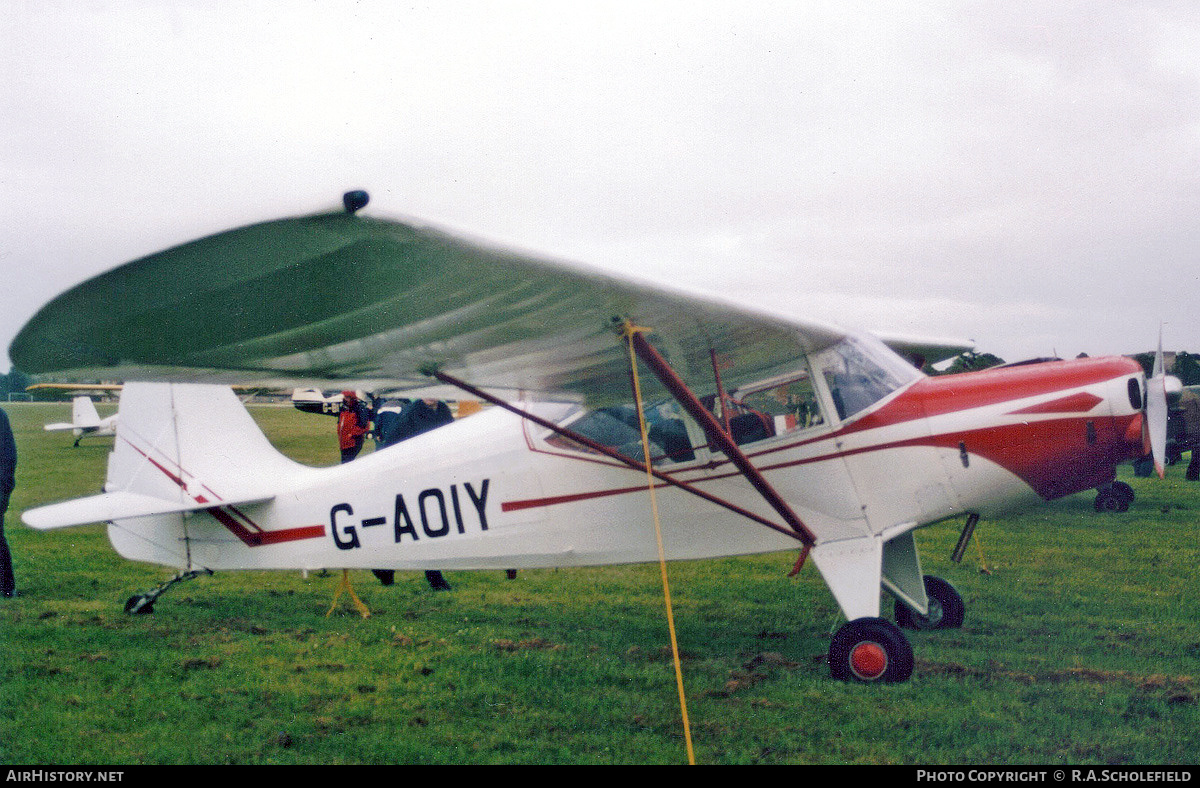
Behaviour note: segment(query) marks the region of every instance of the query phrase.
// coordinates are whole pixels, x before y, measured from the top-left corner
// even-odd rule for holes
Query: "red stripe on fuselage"
[[[324,525],[318,525],[271,531],[265,531],[239,511],[236,513],[256,530],[252,531],[244,526],[229,512],[217,507],[204,510],[224,526],[247,546],[252,547],[323,537],[325,533]]]
[[[505,502],[501,504],[501,510],[505,512],[534,508],[538,508],[573,502],[629,493],[645,491],[649,488],[645,485],[635,486],[572,494],[535,499],[529,499]],[[665,483],[655,485],[656,488],[665,487]]]
[[[269,531],[263,529],[241,511],[231,506],[228,511],[219,507],[212,507],[204,510],[224,526],[247,546],[251,547],[324,537],[325,529],[323,525],[317,525]],[[181,477],[185,475],[196,478],[181,467],[179,474],[174,473],[126,438],[125,443],[138,453],[179,487],[197,503],[209,503],[203,495],[189,493],[186,481]],[[200,485],[219,501],[224,499],[201,481]]]

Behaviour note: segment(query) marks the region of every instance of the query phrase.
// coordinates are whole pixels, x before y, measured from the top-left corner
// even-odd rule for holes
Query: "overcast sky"
[[[494,239],[604,267],[731,294],[851,327],[968,338],[1005,359],[1135,352],[1152,348],[1163,323],[1166,349],[1200,349],[1200,3],[1122,1],[868,2],[664,1],[384,2],[9,0],[0,5],[0,343],[4,349],[35,310],[62,290],[136,257],[234,226],[333,207],[348,188],[368,189],[374,214],[417,217]]]

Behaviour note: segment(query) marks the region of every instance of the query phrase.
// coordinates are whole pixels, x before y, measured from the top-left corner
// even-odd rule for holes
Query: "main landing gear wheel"
[[[1134,499],[1135,495],[1131,486],[1123,482],[1114,482],[1109,485],[1098,490],[1094,503],[1094,507],[1097,512],[1106,513],[1124,512],[1128,510],[1131,503]]]
[[[924,585],[929,604],[928,615],[923,616],[898,600],[895,604],[895,617],[897,625],[906,629],[925,630],[958,628],[962,626],[965,618],[965,604],[957,590],[948,581],[936,576],[924,575]]]
[[[860,618],[846,624],[835,633],[829,648],[829,661],[832,677],[839,680],[869,683],[893,683],[907,681],[910,677],[915,663],[911,646],[904,634],[891,622],[881,618]]]

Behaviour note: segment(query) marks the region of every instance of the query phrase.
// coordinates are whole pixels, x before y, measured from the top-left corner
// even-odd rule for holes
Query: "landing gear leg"
[[[159,585],[153,590],[133,595],[127,601],[124,607],[124,612],[132,614],[148,614],[153,613],[153,605],[159,596],[178,583],[205,575],[212,575],[214,571],[207,569],[202,569],[179,573],[173,578]]]
[[[838,680],[868,683],[894,683],[906,681],[910,678],[914,665],[914,659],[911,645],[898,627],[885,619],[877,618],[859,618],[846,624],[836,632],[831,642],[828,653],[831,675]]]

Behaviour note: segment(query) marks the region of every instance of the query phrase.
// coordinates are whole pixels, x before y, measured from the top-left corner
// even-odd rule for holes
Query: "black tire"
[[[839,629],[832,639],[828,653],[831,675],[837,680],[867,683],[896,683],[909,680],[915,664],[911,645],[898,627],[883,618],[861,618],[850,622]]]
[[[143,594],[137,594],[129,598],[126,603],[124,608],[124,612],[137,615],[145,615],[152,614],[154,610],[153,606],[154,600]]]
[[[895,617],[898,625],[904,629],[924,630],[961,628],[965,619],[965,604],[961,596],[949,582],[937,576],[924,575],[924,587],[929,600],[929,615],[922,616],[897,599],[895,606]]]
[[[1127,483],[1119,481],[1115,481],[1110,485],[1110,489],[1117,495],[1128,503],[1134,502],[1135,497],[1135,493],[1132,487]]]
[[[1094,507],[1097,512],[1104,513],[1115,513],[1124,512],[1128,510],[1130,502],[1114,491],[1110,488],[1106,488],[1099,491],[1094,502]]]

